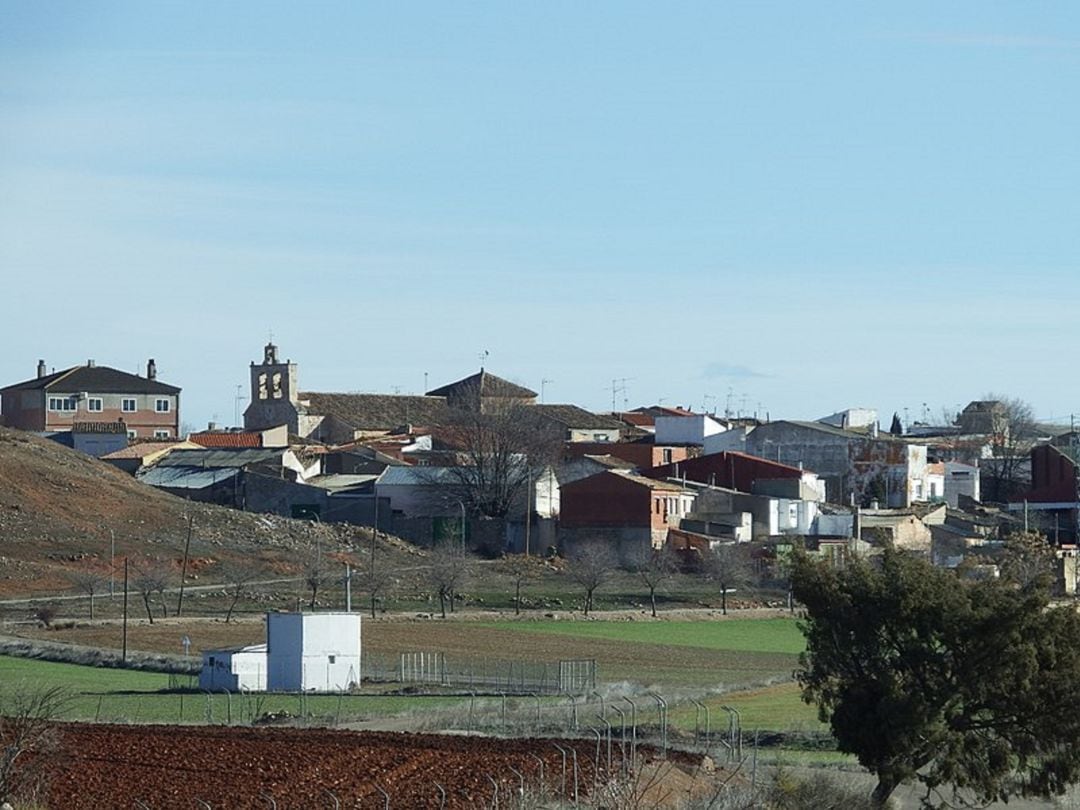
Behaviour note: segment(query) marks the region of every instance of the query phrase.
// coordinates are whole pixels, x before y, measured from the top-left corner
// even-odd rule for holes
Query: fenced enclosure
[[[412,651],[385,657],[363,655],[362,675],[365,681],[411,685],[424,685],[463,689],[473,692],[556,695],[566,693],[580,694],[598,687],[598,669],[595,659],[574,659],[551,662],[484,660],[451,661],[442,652]]]

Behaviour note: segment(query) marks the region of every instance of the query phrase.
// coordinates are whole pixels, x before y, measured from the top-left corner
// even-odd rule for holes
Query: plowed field
[[[515,770],[523,774],[528,792],[539,791],[542,759],[546,793],[561,793],[563,786],[563,757],[551,739],[507,739],[295,729],[89,725],[73,724],[62,726],[62,754],[51,772],[48,807],[74,808],[131,807],[166,808],[304,808],[327,807],[385,807],[384,789],[393,808],[440,808],[440,785],[446,792],[445,808],[477,808],[491,805],[498,783],[500,805],[509,807],[521,784]],[[583,795],[592,789],[596,751],[595,741],[556,741],[577,752],[579,789]],[[573,796],[573,756],[567,758],[567,792]],[[615,770],[618,766],[618,741],[614,742]],[[601,757],[601,770],[606,767],[606,749]]]

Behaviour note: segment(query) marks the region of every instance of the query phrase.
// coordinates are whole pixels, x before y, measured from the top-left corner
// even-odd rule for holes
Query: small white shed
[[[199,689],[214,691],[226,689],[232,692],[237,692],[242,690],[265,691],[267,687],[267,644],[259,644],[242,647],[208,650],[202,652],[202,667],[199,679]]]
[[[266,688],[270,691],[298,691],[331,692],[348,689],[361,682],[361,619],[359,613],[267,613],[267,671]]]

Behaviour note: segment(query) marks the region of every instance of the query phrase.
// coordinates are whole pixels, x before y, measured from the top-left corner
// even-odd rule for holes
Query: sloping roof
[[[620,430],[623,426],[621,422],[608,416],[598,415],[572,404],[538,404],[530,406],[545,418],[569,428],[588,429]]]
[[[445,420],[448,407],[444,398],[432,396],[368,394],[329,393],[307,392],[299,395],[301,402],[306,402],[307,411],[312,414],[333,416],[357,430],[390,430],[407,424],[432,425]]]
[[[262,433],[258,431],[208,431],[189,434],[188,439],[192,442],[208,448],[262,448]]]
[[[145,441],[129,445],[129,446],[100,457],[104,460],[143,459],[158,454],[168,452],[174,449],[198,449],[198,446],[185,440],[174,440],[162,441]]]
[[[235,468],[213,468],[203,469],[189,466],[173,467],[161,464],[140,472],[136,476],[139,481],[157,487],[199,490],[230,479],[239,474],[239,470]]]
[[[637,484],[647,487],[652,490],[659,490],[681,492],[686,489],[682,484],[671,481],[659,480],[654,480],[627,470],[617,469],[611,469],[600,475],[615,475]]]
[[[427,467],[400,466],[396,467],[389,467],[378,477],[377,485],[422,486],[436,486],[449,483],[456,483],[459,479],[451,472],[451,468],[443,467]]]
[[[487,372],[482,368],[478,373],[469,376],[463,379],[443,386],[428,392],[427,395],[433,397],[450,397],[466,395],[475,395],[478,389],[480,397],[496,397],[532,399],[538,396],[536,392]]]
[[[840,428],[818,422],[791,420],[780,420],[766,424],[787,424],[847,439],[872,439],[880,441],[902,441],[902,438],[882,431],[875,437],[868,432]]]
[[[219,448],[194,450],[186,449],[176,449],[158,463],[157,467],[187,467],[203,469],[224,468],[238,469],[251,464],[280,459],[288,448]]]
[[[378,479],[379,475],[367,474],[362,475],[346,474],[329,474],[312,477],[305,482],[309,485],[335,492],[362,489]]]
[[[635,465],[631,462],[620,457],[609,454],[584,454],[581,458],[594,462],[608,468],[625,469],[633,469]]]
[[[13,390],[29,390],[56,389],[65,392],[156,394],[178,394],[181,389],[177,387],[104,366],[91,366],[85,365],[74,367],[39,378],[35,378],[0,389],[4,391]]]

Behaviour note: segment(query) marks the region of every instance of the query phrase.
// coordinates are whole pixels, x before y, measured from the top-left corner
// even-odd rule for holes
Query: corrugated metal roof
[[[378,479],[379,475],[367,474],[328,474],[314,477],[306,480],[306,484],[333,491],[337,491],[360,488]]]
[[[204,469],[192,467],[172,467],[159,465],[137,474],[137,479],[142,482],[157,487],[199,490],[233,478],[239,474],[239,470],[235,468],[216,468]]]
[[[216,448],[201,450],[176,449],[158,463],[159,467],[233,468],[238,468],[263,461],[281,459],[287,448],[245,448],[241,449],[225,448]]]

